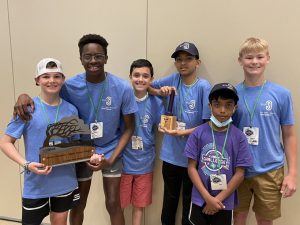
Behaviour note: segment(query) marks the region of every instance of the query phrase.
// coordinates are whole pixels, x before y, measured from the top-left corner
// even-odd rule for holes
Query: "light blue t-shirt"
[[[177,90],[177,94],[174,99],[173,111],[173,115],[177,116],[177,120],[186,123],[186,129],[197,127],[203,123],[205,119],[210,119],[210,110],[208,104],[209,102],[208,97],[211,86],[208,81],[200,78],[192,85],[184,85],[182,81],[179,73],[174,73],[164,78],[154,81],[152,85],[153,87],[158,88],[165,86],[175,86]],[[171,164],[183,167],[187,167],[188,161],[187,157],[184,156],[183,153],[188,136],[182,137],[177,137],[165,134],[163,140],[160,155],[160,159]]]
[[[50,106],[43,103],[45,111],[44,111],[39,98],[35,97],[33,100],[36,108],[32,114],[32,118],[30,121],[26,122],[19,118],[11,121],[8,125],[5,134],[19,140],[23,134],[25,147],[25,157],[27,161],[35,162],[39,162],[39,153],[44,141],[46,137],[46,131],[48,124],[48,117],[50,123],[54,123],[58,106]],[[78,186],[74,164],[53,167],[51,172],[47,175],[39,175],[32,172],[28,173],[24,173],[24,184],[23,197],[32,199],[45,198],[60,195],[72,191]],[[59,107],[57,122],[61,120],[62,118],[74,115],[78,115],[77,109],[73,105],[63,100],[62,101]],[[67,138],[55,138],[56,141],[67,142]]]
[[[263,173],[282,167],[284,163],[284,150],[280,140],[281,125],[293,125],[294,123],[293,106],[291,94],[288,90],[280,86],[269,81],[266,81],[256,107],[253,117],[253,127],[259,127],[259,145],[249,145],[253,158],[253,167],[249,167],[246,171],[245,177],[248,177]],[[239,129],[243,130],[244,127],[250,127],[250,116],[247,110],[245,102],[246,99],[250,112],[252,112],[256,100],[262,86],[254,87],[247,87],[241,83],[237,85],[237,89],[239,97],[238,108],[233,118],[235,124]]]
[[[132,141],[130,140],[123,152],[123,172],[129,174],[145,174],[153,171],[155,158],[155,141],[154,137],[155,131],[155,125],[158,125],[160,121],[160,116],[163,114],[164,108],[162,100],[157,97],[149,95],[145,100],[141,101],[136,101],[139,109],[135,114],[136,126],[134,134],[136,136],[142,137],[143,145],[143,150],[136,150],[132,149]]]
[[[99,154],[104,154],[106,159],[110,157],[118,143],[122,133],[122,123],[123,119],[122,115],[126,115],[134,113],[137,111],[137,107],[134,94],[132,88],[127,81],[109,73],[106,74],[106,79],[100,83],[91,83],[86,80],[86,74],[82,73],[71,78],[66,81],[61,91],[61,97],[68,101],[77,107],[79,113],[79,117],[84,120],[85,124],[89,124],[96,121],[103,122],[103,137],[95,139],[93,139],[94,145],[97,147],[95,151]],[[90,135],[83,135],[82,140],[90,140]]]

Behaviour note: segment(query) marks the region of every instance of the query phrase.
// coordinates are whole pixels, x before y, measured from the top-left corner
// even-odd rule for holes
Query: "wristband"
[[[30,173],[29,167],[29,163],[30,165],[31,161],[26,161],[23,166],[24,170],[24,172],[29,173]]]

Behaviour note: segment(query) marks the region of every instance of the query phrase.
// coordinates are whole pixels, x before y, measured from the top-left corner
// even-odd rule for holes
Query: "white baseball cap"
[[[64,75],[63,72],[62,66],[61,62],[53,58],[44,58],[38,63],[36,69],[36,73],[35,78],[36,78],[46,73],[51,72],[56,72],[60,73]],[[56,64],[56,68],[47,68],[47,64],[50,62],[54,62]]]

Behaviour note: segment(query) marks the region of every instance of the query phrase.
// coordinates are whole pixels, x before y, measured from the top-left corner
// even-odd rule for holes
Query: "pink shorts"
[[[120,194],[121,208],[125,208],[126,207],[131,203],[134,207],[138,207],[143,208],[151,204],[152,202],[152,190],[153,176],[153,172],[149,172],[151,173],[137,175],[127,174],[122,173],[121,178],[120,190]]]

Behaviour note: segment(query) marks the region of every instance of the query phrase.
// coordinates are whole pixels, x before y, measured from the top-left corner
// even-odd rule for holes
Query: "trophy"
[[[84,124],[83,120],[82,120],[75,116],[74,116],[64,118],[57,123],[49,124],[46,131],[46,138],[43,144],[43,147],[40,148],[40,162],[47,166],[56,166],[69,164],[79,162],[88,161],[95,152],[95,148],[91,141],[74,141],[67,143],[59,143],[51,142],[51,139],[55,137],[68,138],[74,135],[85,134],[90,134],[90,131],[88,125]]]
[[[173,116],[172,110],[174,101],[175,94],[175,90],[172,90],[171,93],[168,106],[167,113],[166,111],[165,115],[161,115],[160,127],[164,128],[168,130],[172,130],[176,129],[176,116]]]

